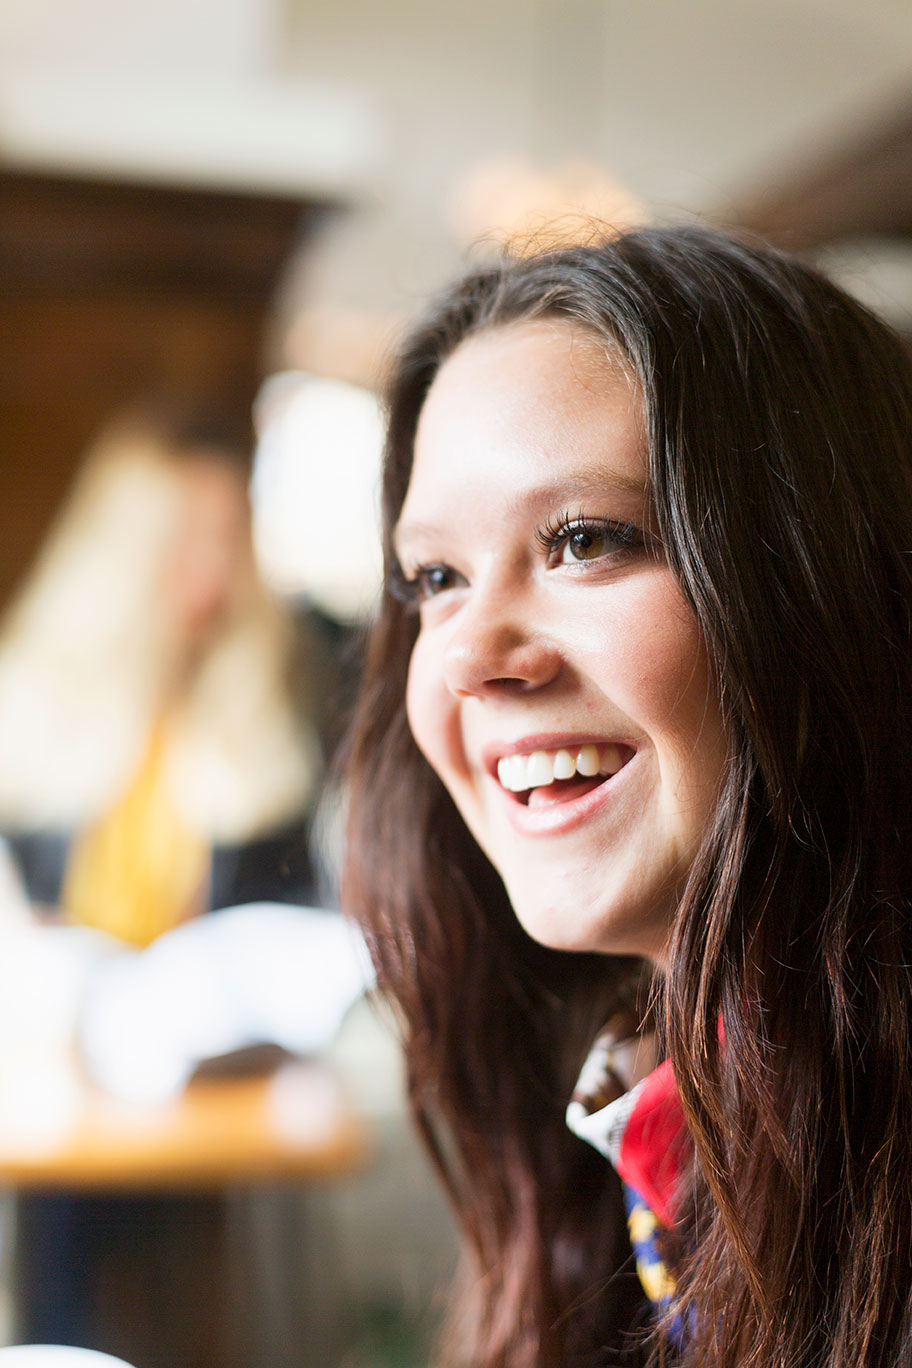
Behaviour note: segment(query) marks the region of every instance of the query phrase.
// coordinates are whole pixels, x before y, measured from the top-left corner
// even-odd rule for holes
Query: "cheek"
[[[669,743],[693,741],[698,737],[704,715],[715,708],[705,650],[695,623],[682,616],[667,621],[643,643],[648,668],[641,673],[640,690],[645,717],[656,730],[657,737]]]
[[[631,719],[654,734],[661,734],[667,726],[681,724],[694,707],[702,708],[708,693],[708,675],[705,652],[696,621],[668,570],[658,569],[625,586],[625,592],[612,599],[604,615],[594,613],[586,627],[585,641],[580,643],[588,663],[583,668]]]
[[[655,791],[659,804],[682,820],[686,811],[705,808],[704,795],[714,793],[727,753],[721,712],[702,637],[694,616],[669,571],[663,568],[631,585],[629,593],[613,602],[608,631],[596,621],[587,628],[586,653],[589,673],[601,684],[602,691],[625,713],[651,754],[661,786]]]
[[[407,679],[406,702],[407,717],[414,740],[425,757],[446,784],[452,764],[452,754],[454,747],[455,710],[452,697],[445,685],[432,648],[427,638],[419,636],[411,655]]]
[[[422,666],[421,654],[417,643],[412,652],[409,662],[406,692],[406,713],[412,735],[419,748],[426,754],[425,734],[428,724],[428,693],[426,673]]]
[[[728,751],[720,704],[702,636],[692,611],[676,586],[668,586],[643,619],[648,625],[642,633],[643,661],[637,689],[642,711],[642,721],[653,742],[662,784],[661,801],[686,827],[703,820],[717,786]]]

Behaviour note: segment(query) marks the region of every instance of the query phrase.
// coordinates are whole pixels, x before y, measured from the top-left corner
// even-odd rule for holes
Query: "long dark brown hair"
[[[444,359],[472,332],[545,316],[570,320],[622,355],[639,379],[647,412],[651,489],[665,554],[700,624],[719,683],[732,759],[675,921],[659,1013],[695,1145],[694,1191],[677,1272],[688,1341],[680,1362],[711,1368],[892,1368],[912,1362],[912,839],[909,796],[912,753],[912,367],[905,346],[886,326],[811,269],[778,253],[696,228],[651,229],[477,271],[440,296],[406,342],[393,377],[383,509],[388,543],[407,489],[416,423],[429,386]],[[372,636],[351,754],[352,799],[346,901],[367,927],[383,986],[401,1010],[413,1111],[461,1216],[469,1258],[453,1359],[481,1368],[551,1368],[632,1361],[639,1305],[622,1226],[617,1180],[604,1161],[565,1130],[563,1109],[591,1036],[614,1007],[635,1002],[643,968],[632,960],[544,950],[519,929],[499,880],[409,735],[403,698],[415,619],[388,593]]]

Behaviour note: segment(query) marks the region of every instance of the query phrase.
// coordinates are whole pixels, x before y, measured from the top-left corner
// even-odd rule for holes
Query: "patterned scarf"
[[[688,1165],[692,1147],[670,1062],[666,1061],[628,1091],[617,1075],[617,1051],[630,1043],[618,1037],[616,1024],[610,1023],[590,1050],[567,1110],[567,1125],[577,1135],[591,1144],[610,1160],[623,1182],[629,1233],[639,1279],[648,1298],[662,1315],[674,1307],[676,1287],[662,1248],[668,1233],[673,1230],[678,1208],[681,1177]],[[684,1329],[677,1320],[671,1326],[671,1341],[680,1344]]]

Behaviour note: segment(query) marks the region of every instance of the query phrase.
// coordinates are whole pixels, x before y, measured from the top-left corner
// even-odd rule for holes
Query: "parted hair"
[[[383,987],[397,1005],[405,1040],[411,1106],[461,1220],[467,1256],[446,1361],[481,1368],[555,1368],[635,1362],[641,1354],[704,1368],[891,1368],[912,1363],[912,849],[909,794],[912,746],[912,360],[896,333],[814,270],[789,256],[697,227],[645,229],[478,270],[438,297],[404,343],[391,380],[383,509],[387,552],[408,484],[416,422],[435,373],[461,341],[482,330],[545,317],[570,321],[624,360],[643,391],[652,499],[662,550],[698,620],[718,683],[731,760],[673,923],[667,969],[653,999],[694,1141],[694,1170],[675,1274],[687,1345],[677,1352],[649,1327],[631,1270],[617,1179],[606,1162],[566,1131],[563,1110],[591,1038],[612,1010],[641,1002],[647,968],[634,959],[553,952],[533,943],[517,925],[502,885],[408,733],[404,683],[417,623],[391,592],[385,595],[372,635],[350,749],[351,801],[345,900],[367,929]]]

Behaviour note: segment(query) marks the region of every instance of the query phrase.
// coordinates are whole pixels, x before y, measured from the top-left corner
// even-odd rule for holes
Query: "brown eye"
[[[557,522],[548,522],[536,532],[536,540],[547,555],[548,566],[580,565],[632,553],[644,547],[645,539],[642,531],[636,524],[609,518],[589,518],[581,515],[573,519],[563,515]]]
[[[452,568],[444,564],[437,564],[423,567],[416,576],[418,583],[420,598],[425,600],[433,597],[453,587],[459,577]]]
[[[593,560],[613,549],[612,539],[603,531],[596,531],[580,528],[567,537],[560,556],[560,563]]]
[[[628,554],[644,546],[644,534],[635,524],[609,519],[592,519],[580,517],[544,527],[535,535],[547,554],[550,566],[580,565]]]
[[[444,563],[429,563],[417,567],[413,574],[407,576],[396,562],[393,567],[387,586],[389,593],[410,609],[415,610],[422,604],[443,594],[452,588],[465,585],[467,581],[461,573]]]

